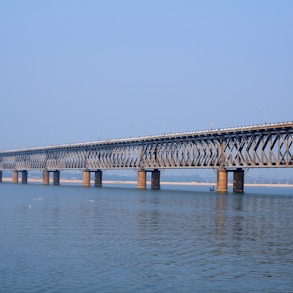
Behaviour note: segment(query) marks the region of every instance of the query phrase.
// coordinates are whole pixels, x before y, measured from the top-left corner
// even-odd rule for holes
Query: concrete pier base
[[[49,185],[50,175],[49,171],[47,170],[43,170],[43,184],[45,185]]]
[[[144,170],[139,170],[138,173],[138,178],[137,185],[138,189],[146,189],[146,171]]]
[[[14,170],[13,172],[12,170],[12,183],[17,184],[18,182],[18,171]]]
[[[88,170],[84,170],[83,173],[82,185],[85,187],[89,187],[90,185],[90,171]]]
[[[237,170],[233,172],[234,176],[233,181],[233,192],[238,193],[243,193],[244,189],[244,170],[240,169],[237,169]]]
[[[0,171],[0,183],[2,183],[2,171]]]
[[[217,192],[224,193],[226,193],[228,189],[228,172],[226,170],[222,169],[218,169],[217,174]]]
[[[158,169],[154,169],[156,170],[152,171],[151,186],[152,189],[160,189],[160,171]]]
[[[27,184],[28,176],[28,171],[27,170],[23,170],[22,173],[22,184]]]
[[[94,172],[95,174],[95,187],[102,187],[102,171],[100,170],[98,170]]]
[[[53,185],[60,185],[60,172],[59,170],[55,170],[53,173]]]

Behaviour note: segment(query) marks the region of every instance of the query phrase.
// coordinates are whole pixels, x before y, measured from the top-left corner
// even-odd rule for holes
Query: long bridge
[[[293,168],[293,122],[284,122],[268,124],[198,131],[121,139],[31,148],[0,151],[0,182],[2,182],[2,172],[6,170],[12,171],[12,183],[18,183],[20,172],[22,177],[22,183],[27,183],[28,172],[32,170],[43,170],[43,184],[49,184],[50,178],[50,173],[53,173],[53,185],[60,185],[60,170],[83,170],[83,186],[90,186],[90,174],[95,173],[95,187],[102,187],[102,170],[125,169],[137,170],[137,186],[141,189],[146,189],[146,173],[151,171],[151,188],[160,189],[160,170],[167,169],[178,169],[211,168],[217,171],[217,192],[227,192],[228,186],[228,172],[233,172],[233,192],[243,192],[244,186],[244,169],[249,168]]]

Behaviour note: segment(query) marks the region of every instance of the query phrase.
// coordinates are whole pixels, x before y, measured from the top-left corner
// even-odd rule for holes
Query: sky
[[[248,0],[244,1],[182,0],[26,0],[2,0],[0,4],[0,67],[1,135],[0,150],[120,138],[178,132],[249,125],[287,121],[292,121],[293,97],[293,1]]]

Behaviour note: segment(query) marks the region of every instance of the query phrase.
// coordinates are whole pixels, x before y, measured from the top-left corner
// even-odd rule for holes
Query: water
[[[161,191],[138,190],[134,187],[122,187],[84,188],[77,186],[45,186],[36,184],[18,185],[3,183],[0,188],[0,292],[178,292],[293,292],[293,189],[247,189],[244,195],[227,194],[223,195],[206,191],[206,187],[189,187],[184,190],[182,186],[168,190],[166,185]]]

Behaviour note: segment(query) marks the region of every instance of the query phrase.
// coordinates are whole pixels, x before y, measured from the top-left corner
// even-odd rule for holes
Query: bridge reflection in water
[[[146,172],[151,172],[151,185],[153,189],[160,189],[160,169],[178,169],[211,168],[217,170],[217,192],[227,192],[228,180],[228,172],[233,172],[233,192],[243,192],[244,180],[244,169],[249,168],[293,168],[293,122],[278,123],[240,127],[160,135],[82,143],[12,150],[0,151],[0,179],[2,183],[2,171],[7,170],[12,171],[12,182],[17,183],[19,172],[22,176],[22,183],[27,183],[29,170],[43,170],[43,184],[49,184],[50,173],[53,172],[53,185],[60,185],[60,170],[83,170],[83,186],[90,186],[90,174],[95,173],[95,187],[102,187],[102,171],[112,169],[132,169],[137,170],[137,186],[141,189],[146,188]]]

